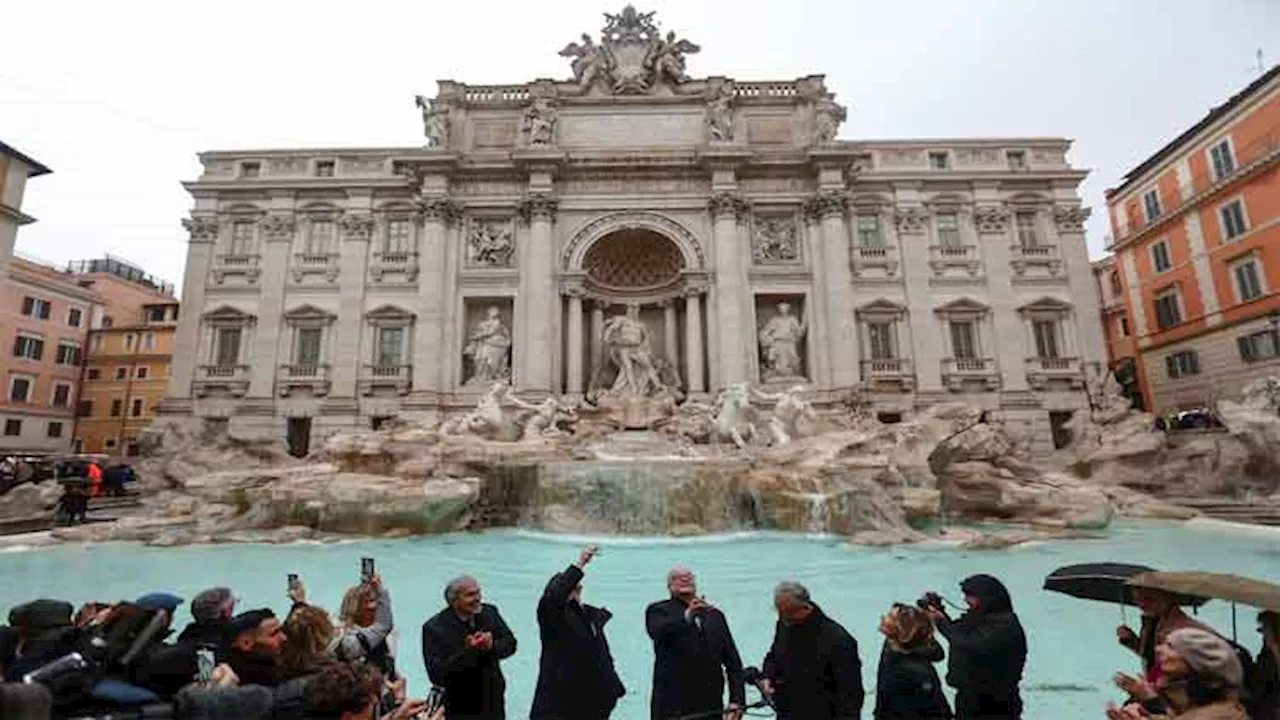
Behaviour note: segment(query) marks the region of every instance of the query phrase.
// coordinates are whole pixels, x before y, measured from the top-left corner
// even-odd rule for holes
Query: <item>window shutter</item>
[[[1188,374],[1199,374],[1200,371],[1198,363],[1198,354],[1194,352],[1188,352],[1187,354]]]
[[[1177,367],[1174,355],[1166,356],[1166,368],[1168,376],[1172,379],[1174,379],[1178,377]]]
[[[1247,336],[1242,336],[1237,338],[1238,349],[1242,360],[1251,361],[1255,359],[1252,350],[1252,345],[1251,338]]]
[[[34,345],[34,351],[32,359],[37,360],[37,361],[42,359],[44,343],[42,339],[33,341]]]

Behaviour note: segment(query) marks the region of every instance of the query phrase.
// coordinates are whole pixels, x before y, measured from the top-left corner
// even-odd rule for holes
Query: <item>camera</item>
[[[929,591],[923,594],[916,602],[917,607],[923,610],[927,610],[931,608],[942,610],[944,609],[944,602],[942,597],[936,592]]]

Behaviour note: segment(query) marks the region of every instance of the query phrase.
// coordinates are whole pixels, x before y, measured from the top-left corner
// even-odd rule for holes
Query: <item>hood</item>
[[[13,625],[28,636],[32,636],[50,630],[70,626],[74,609],[70,603],[61,601],[46,599],[39,599],[17,607],[10,612],[10,619]]]
[[[960,585],[962,592],[980,599],[979,613],[1013,612],[1012,601],[1006,588],[999,580],[992,576],[983,574],[978,574],[965,579]]]

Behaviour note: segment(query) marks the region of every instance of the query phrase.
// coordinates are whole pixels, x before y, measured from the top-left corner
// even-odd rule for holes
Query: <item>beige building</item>
[[[34,218],[22,212],[22,204],[28,179],[51,173],[47,167],[0,140],[0,278],[6,278],[8,263],[13,254],[17,231],[20,226],[35,222]]]
[[[369,425],[389,416],[431,418],[472,407],[493,382],[510,382],[524,399],[553,394],[588,401],[667,388],[680,397],[705,397],[740,381],[777,389],[803,384],[817,404],[832,404],[861,390],[886,420],[942,400],[967,400],[1031,431],[1041,449],[1050,446],[1050,426],[1088,404],[1083,382],[1105,359],[1077,189],[1085,174],[1067,163],[1068,141],[1056,138],[861,140],[836,138],[845,113],[819,75],[773,82],[687,75],[699,47],[659,30],[652,16],[626,8],[593,40],[567,47],[572,77],[491,87],[441,81],[435,99],[420,98],[426,147],[206,152],[201,176],[186,185],[193,197],[186,274],[166,414],[230,426],[237,433],[289,437],[297,450],[335,430]],[[653,413],[631,407],[623,424],[640,427]]]

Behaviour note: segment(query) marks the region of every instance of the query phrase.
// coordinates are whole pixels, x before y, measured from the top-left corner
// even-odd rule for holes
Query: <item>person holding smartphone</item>
[[[371,561],[360,584],[349,589],[344,596],[339,613],[340,633],[334,652],[337,659],[346,661],[362,659],[376,666],[389,681],[397,677],[394,660],[389,644],[389,638],[394,628],[394,621],[390,595],[380,576],[373,572]]]

